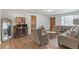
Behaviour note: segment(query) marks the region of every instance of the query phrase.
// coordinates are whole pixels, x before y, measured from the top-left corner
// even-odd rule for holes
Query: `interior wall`
[[[31,15],[35,15],[36,17],[36,21],[37,19],[36,23],[37,21],[36,28],[38,28],[42,25],[44,25],[46,29],[49,29],[50,25],[49,27],[50,16],[49,16],[38,14],[28,12],[20,11],[2,11],[2,18],[6,18],[6,17],[11,19],[12,21],[12,23],[13,27],[16,23],[15,24],[15,19],[17,16],[20,17],[18,16],[25,17],[26,21],[26,23],[28,26],[28,34],[31,34]]]
[[[51,16],[51,17],[55,17],[55,26],[61,25],[61,16],[59,15],[55,16]]]
[[[0,45],[1,43],[1,9],[0,11]]]
[[[47,29],[49,29],[49,24],[50,26],[49,22],[50,24],[49,20],[50,22],[50,17],[45,15],[36,14],[32,13],[29,13],[29,16],[31,20],[31,15],[35,15],[36,17],[36,28],[38,28],[42,25],[45,25],[43,26]]]
[[[31,34],[31,15],[35,15],[36,17],[36,28],[38,28],[42,25],[45,25],[43,26],[47,29],[46,30],[50,29],[49,23],[50,19],[50,16],[43,15],[32,13],[28,13],[27,17],[28,15],[27,19],[28,17],[27,22],[28,25],[29,23],[28,27],[29,25],[29,34]]]
[[[56,25],[61,25],[61,16],[64,16],[73,15],[73,19],[79,19],[79,11],[77,11],[75,12],[65,13],[63,14],[53,15],[50,17],[55,16],[56,18]]]
[[[56,18],[56,26],[61,25],[61,16],[55,16]]]
[[[74,15],[73,19],[74,18],[75,19],[79,19],[79,15]]]

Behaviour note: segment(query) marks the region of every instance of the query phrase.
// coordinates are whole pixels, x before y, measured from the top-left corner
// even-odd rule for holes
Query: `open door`
[[[31,31],[34,29],[36,29],[36,16],[32,15],[31,18]]]
[[[50,31],[53,31],[54,30],[55,22],[55,17],[51,17],[50,20]]]

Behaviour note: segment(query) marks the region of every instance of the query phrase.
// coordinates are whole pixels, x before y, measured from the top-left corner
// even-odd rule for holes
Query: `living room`
[[[79,36],[79,30],[78,26],[79,18],[79,9],[78,4],[79,6],[79,1],[77,0],[0,0],[0,58],[3,59],[79,59],[79,40],[78,42]]]
[[[58,39],[60,40],[59,38],[60,38],[60,36],[63,33],[67,32],[68,30],[71,30],[71,28],[77,26],[78,23],[76,22],[77,24],[73,24],[74,23],[74,19],[77,20],[79,19],[79,13],[78,12],[79,12],[79,10],[78,9],[2,9],[0,10],[0,23],[1,23],[1,26],[0,27],[1,30],[0,30],[0,42],[2,43],[0,44],[0,48],[15,48],[15,49],[18,48],[18,49],[24,49],[25,47],[26,49],[34,49],[35,48],[35,49],[38,49],[41,48],[41,49],[62,49],[62,48],[65,48],[66,49],[66,48],[78,48],[78,44],[75,45],[75,44],[72,46],[67,45],[67,46],[62,46],[61,47],[59,46],[59,42],[63,44],[62,42],[58,41]],[[40,43],[39,44],[37,44],[38,43],[37,41],[41,42],[39,40],[39,37],[38,40],[36,39],[36,37],[33,36],[35,40],[33,41],[31,39],[34,39],[31,37],[32,31],[34,29],[36,30],[36,29],[43,28],[46,32],[48,32],[48,34],[46,34],[47,37],[46,38],[47,41],[45,42],[45,39],[43,39],[45,44],[44,45],[42,44],[40,45]],[[22,32],[18,30],[16,31],[16,26],[17,24],[21,24],[21,22],[23,22],[23,24],[26,24],[27,25],[27,33],[23,31]],[[7,33],[6,30],[3,29],[6,28],[8,26],[8,24],[7,24],[8,22],[7,21],[3,21],[3,20],[8,20],[9,21],[9,25],[11,25],[11,30],[9,30],[9,33],[11,31],[11,33],[9,34],[10,36],[9,36],[6,34]],[[22,19],[22,21],[19,21],[19,19]],[[68,33],[65,34],[70,35]],[[22,34],[24,34],[25,36],[23,36]],[[35,36],[37,36],[37,34],[35,34]],[[72,45],[70,41],[70,44]],[[19,36],[21,34],[21,36]],[[16,36],[18,36],[17,38]],[[76,41],[75,43],[77,43]],[[4,22],[7,22],[7,23]],[[53,20],[51,21],[51,20]],[[34,26],[32,27],[32,26]],[[52,31],[54,31],[52,32]],[[4,37],[6,37],[4,38]],[[33,20],[33,21],[32,21]],[[5,24],[6,24],[6,25]],[[15,29],[15,30],[14,29]],[[15,32],[16,31],[16,32]],[[20,33],[21,32],[21,33]],[[23,33],[24,32],[24,33]],[[18,34],[17,34],[18,33]],[[24,33],[25,33],[25,34]],[[33,34],[34,35],[34,34]],[[42,38],[41,38],[42,39]],[[72,40],[71,40],[72,41]],[[43,41],[42,41],[43,42]],[[19,42],[19,43],[18,43]],[[74,47],[75,46],[75,47]]]

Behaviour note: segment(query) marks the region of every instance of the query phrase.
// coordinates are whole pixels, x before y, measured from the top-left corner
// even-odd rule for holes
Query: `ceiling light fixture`
[[[49,10],[46,11],[53,11],[49,9]]]

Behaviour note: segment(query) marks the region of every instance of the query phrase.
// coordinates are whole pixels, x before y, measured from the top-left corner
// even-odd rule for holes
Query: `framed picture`
[[[16,17],[16,24],[21,25],[21,24],[25,24],[25,17]]]

